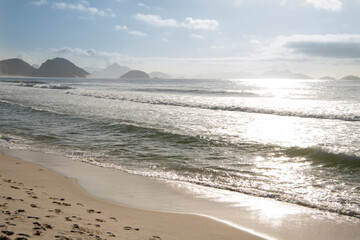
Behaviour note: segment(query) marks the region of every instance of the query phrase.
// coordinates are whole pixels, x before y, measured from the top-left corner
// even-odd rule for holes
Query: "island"
[[[318,80],[336,80],[336,78],[328,76],[324,76],[326,77],[322,77]]]
[[[142,78],[140,79],[146,78],[150,78],[150,76],[146,73],[142,71],[138,70],[132,70],[128,72],[121,76],[120,78]]]
[[[360,77],[352,75],[350,75],[345,77],[344,77],[341,79],[339,80],[360,80]]]

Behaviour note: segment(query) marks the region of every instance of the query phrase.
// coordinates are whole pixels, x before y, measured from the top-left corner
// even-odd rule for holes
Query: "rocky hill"
[[[150,78],[148,74],[142,71],[138,70],[132,70],[128,72],[120,77],[121,78]]]
[[[360,77],[352,75],[350,75],[345,77],[344,77],[341,79],[339,80],[360,80]]]
[[[17,76],[35,76],[37,71],[38,70],[31,66],[27,63],[20,59],[14,58],[13,59],[9,59],[1,61],[0,62],[0,75]]]
[[[69,61],[63,58],[53,58],[55,59],[48,60],[40,66],[40,67],[37,72],[37,76],[44,77],[57,77],[74,78],[78,77],[82,78],[91,76],[90,75],[90,74],[84,70],[76,66],[76,65]]]
[[[328,76],[323,76],[325,77],[320,78],[320,80],[336,80],[336,78]]]
[[[63,58],[56,58],[48,60],[44,63],[37,69],[31,66],[27,63],[20,59],[9,59],[0,61],[0,75],[7,76],[15,76],[38,77],[62,77],[67,78],[80,77],[82,78],[91,76],[90,74],[84,70],[78,67],[71,62]]]

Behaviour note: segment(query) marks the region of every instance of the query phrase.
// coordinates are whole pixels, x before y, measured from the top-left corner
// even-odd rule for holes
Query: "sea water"
[[[223,194],[235,192],[257,197],[295,204],[347,216],[356,219],[360,219],[360,81],[343,80],[247,79],[215,80],[205,79],[66,79],[44,78],[11,78],[1,77],[0,82],[0,146],[15,149],[24,149],[65,155],[75,160],[134,174],[172,181],[220,190]]]

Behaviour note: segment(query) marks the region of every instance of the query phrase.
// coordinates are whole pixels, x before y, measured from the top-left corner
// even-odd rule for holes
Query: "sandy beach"
[[[137,239],[240,239],[263,239],[206,217],[187,214],[179,214],[150,211],[124,207],[114,203],[95,198],[87,193],[78,186],[75,180],[58,174],[38,165],[7,156],[0,153],[0,208],[2,213],[0,219],[1,239]]]

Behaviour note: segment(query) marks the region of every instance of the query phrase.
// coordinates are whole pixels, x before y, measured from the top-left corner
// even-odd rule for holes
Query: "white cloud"
[[[187,17],[183,22],[179,24],[175,19],[163,19],[159,16],[158,15],[154,15],[136,14],[134,17],[136,20],[141,21],[147,24],[158,27],[182,27],[192,29],[214,30],[218,28],[219,24],[218,21],[210,19],[194,19],[190,17]]]
[[[199,39],[203,39],[205,38],[201,35],[197,34],[191,34],[188,36],[194,38]]]
[[[139,31],[135,31],[131,30],[127,32],[129,33],[129,34],[142,37],[146,37],[147,35],[148,34]]]
[[[64,55],[70,54],[73,55],[85,57],[92,57],[111,56],[111,54],[107,52],[103,52],[97,51],[93,49],[87,49],[87,50],[79,48],[63,47],[62,48],[56,49],[51,49],[55,54]]]
[[[47,5],[46,4],[48,3],[47,0],[37,0],[39,1],[34,1],[30,3],[37,6]]]
[[[149,15],[141,14],[137,14],[133,17],[137,20],[144,22],[144,23],[158,27],[177,27],[178,25],[177,21],[173,19],[162,19],[160,16],[156,15]]]
[[[339,0],[306,0],[306,3],[313,5],[314,8],[318,10],[323,10],[334,11],[336,12],[341,10],[342,6],[342,2]]]
[[[287,68],[293,71],[301,72],[313,76],[318,75],[319,76],[331,75],[337,77],[341,77],[358,72],[358,62],[347,59],[319,59],[310,56],[303,60],[298,57],[299,56],[287,59],[283,58],[274,59],[274,55],[269,56],[273,58],[264,58],[264,55],[255,56],[244,54],[238,56],[193,58],[145,57],[133,57],[122,54],[118,52],[108,52],[91,49],[85,49],[66,47],[58,49],[49,49],[44,53],[39,56],[39,52],[33,53],[28,53],[22,58],[38,63],[44,62],[45,58],[50,58],[62,56],[82,67],[105,67],[112,63],[117,62],[123,65],[126,65],[134,69],[139,69],[150,72],[155,69],[169,73],[177,74],[182,77],[190,77],[198,73],[220,72],[227,73],[236,71],[236,69],[243,69],[247,72],[262,72],[275,69],[283,70]],[[267,44],[271,45],[278,44],[278,50],[287,50],[283,47],[286,42],[291,42],[292,36],[285,36],[275,39]],[[221,47],[213,45],[212,48],[215,53],[220,51]],[[208,49],[197,49],[201,52],[208,52]]]
[[[97,15],[103,17],[107,16],[114,17],[115,17],[115,13],[110,9],[100,10],[98,8],[87,6],[89,5],[88,2],[84,1],[82,1],[78,4],[74,4],[62,2],[57,2],[52,4],[53,8],[63,10],[71,10],[88,13],[93,15]]]
[[[125,25],[121,26],[123,25],[116,25],[114,28],[115,31],[122,31],[123,30],[127,31],[130,29]]]
[[[148,9],[150,7],[147,5],[142,3],[137,3],[139,4],[136,6],[141,7]]]
[[[121,26],[123,25],[116,25],[114,28],[115,31],[124,31],[128,33],[129,34],[142,37],[146,37],[147,35],[148,34],[139,31],[135,31],[130,29],[125,25]]]
[[[182,26],[191,29],[200,29],[209,30],[213,30],[217,29],[219,25],[218,21],[214,20],[206,19],[194,19],[190,17],[189,17],[185,19],[185,21],[180,25]]]
[[[87,59],[92,58],[96,60],[103,60],[107,62],[109,62],[120,59],[125,56],[121,54],[114,52],[110,52],[100,51],[92,49],[70,48],[72,47],[61,47],[63,48],[51,49],[50,50],[51,52],[57,56],[64,56],[74,58],[80,58]]]

